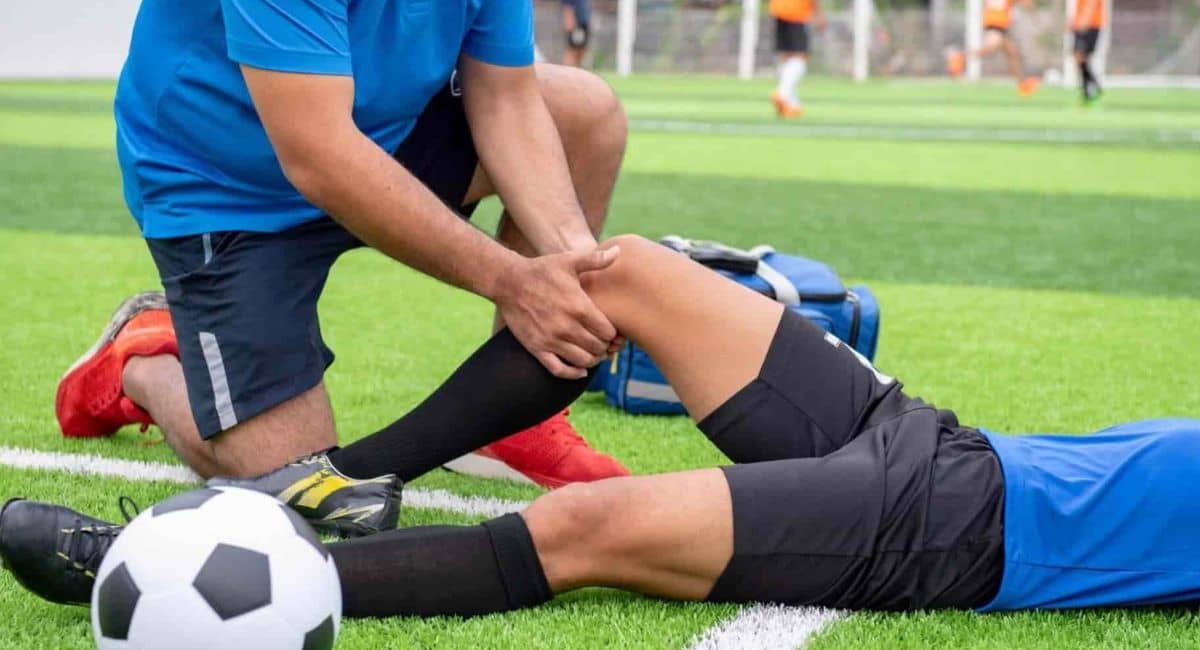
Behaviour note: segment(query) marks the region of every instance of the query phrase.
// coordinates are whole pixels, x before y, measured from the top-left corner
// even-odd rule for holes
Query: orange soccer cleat
[[[777,91],[772,91],[771,98],[776,110],[777,116],[781,118],[797,118],[803,116],[804,110],[802,106],[790,101]]]
[[[612,477],[627,476],[631,473],[617,460],[591,448],[566,419],[567,411],[563,411],[542,423],[498,441],[446,464],[446,468],[459,473],[492,478],[504,478],[554,488],[577,482],[588,482]]]
[[[1031,96],[1039,89],[1041,81],[1039,77],[1034,76],[1030,76],[1021,80],[1018,85],[1018,92],[1020,96],[1025,97]]]
[[[162,354],[178,355],[178,347],[164,295],[159,292],[149,292],[136,295],[122,302],[102,332],[97,343],[69,368],[60,381],[56,397],[55,410],[63,435],[69,437],[98,437],[111,435],[124,425],[141,424],[144,428],[154,423],[149,415],[123,394],[122,372],[128,359],[134,356],[152,356]]]

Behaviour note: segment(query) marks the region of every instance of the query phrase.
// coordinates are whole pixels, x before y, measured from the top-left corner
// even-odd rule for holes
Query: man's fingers
[[[604,249],[598,248],[590,252],[581,254],[574,262],[574,269],[577,274],[580,274],[591,271],[597,271],[606,268],[615,262],[620,252],[619,246],[614,246]]]
[[[556,346],[555,352],[559,358],[567,364],[578,369],[586,369],[595,366],[603,358],[602,355],[590,353],[582,348],[569,342],[563,342]]]
[[[624,336],[619,335],[611,341],[608,350],[608,355],[617,354],[624,345],[626,341]]]
[[[534,355],[542,365],[553,375],[559,378],[570,380],[579,379],[587,375],[586,370],[569,366],[562,362],[555,354],[548,352],[540,352]]]
[[[588,299],[590,308],[585,311],[579,319],[584,328],[601,342],[601,350],[594,350],[591,346],[587,348],[596,352],[607,349],[609,345],[617,336],[617,330],[603,313]]]

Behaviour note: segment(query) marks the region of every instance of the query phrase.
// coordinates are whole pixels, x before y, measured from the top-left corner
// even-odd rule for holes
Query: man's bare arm
[[[615,331],[579,286],[578,273],[611,263],[613,256],[593,250],[530,260],[508,250],[455,215],[434,194],[359,130],[352,120],[354,87],[352,78],[277,72],[241,67],[256,108],[287,177],[303,196],[324,210],[366,243],[394,258],[428,274],[494,301],[519,340],[552,372],[561,377],[577,378],[606,351]]]
[[[592,249],[596,245],[576,196],[561,139],[543,98],[533,66],[509,67],[490,65],[463,54],[460,58],[464,105],[481,163],[517,226],[540,254]]]
[[[369,245],[413,267],[456,286],[489,298],[494,294],[496,278],[511,267],[517,257],[453,214],[436,196],[357,128],[351,116],[355,82],[348,77],[284,73],[243,67],[243,72],[257,109],[286,176],[303,196],[335,217],[345,227]]]

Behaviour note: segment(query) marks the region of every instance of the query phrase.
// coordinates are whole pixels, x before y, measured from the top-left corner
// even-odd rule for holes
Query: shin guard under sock
[[[420,616],[449,615],[472,616],[530,607],[546,602],[552,595],[528,529],[520,515],[511,514],[474,526],[428,526],[397,530],[329,545],[340,576],[343,594],[343,614],[348,617]]]

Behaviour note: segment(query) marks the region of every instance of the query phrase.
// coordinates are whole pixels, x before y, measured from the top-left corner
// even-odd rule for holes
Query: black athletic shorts
[[[807,23],[799,22],[794,22],[776,18],[776,52],[792,52],[807,53],[809,49],[809,32]]]
[[[1004,38],[1008,38],[1009,32],[1009,28],[1005,27],[995,26],[985,26],[984,32],[995,32]]]
[[[1078,30],[1074,32],[1074,52],[1086,55],[1091,55],[1096,49],[1100,32],[1099,28],[1092,28],[1084,30]]]
[[[316,306],[333,263],[343,253],[364,244],[327,216],[278,233],[231,231],[175,238],[146,240],[163,282],[177,337],[190,405],[202,439],[207,439],[316,386],[335,357],[322,339]],[[462,206],[478,162],[458,90],[451,83],[430,101],[411,132],[394,157],[452,208],[468,219],[475,206]]]
[[[724,468],[733,502],[734,553],[708,599],[726,602],[773,602],[855,609],[908,610],[945,607],[970,608],[985,605],[998,590],[1003,571],[1003,480],[998,460],[981,433],[958,425],[955,415],[904,395],[898,382],[877,372],[851,349],[791,312],[785,313],[758,378],[705,419],[699,427],[738,464]]]

